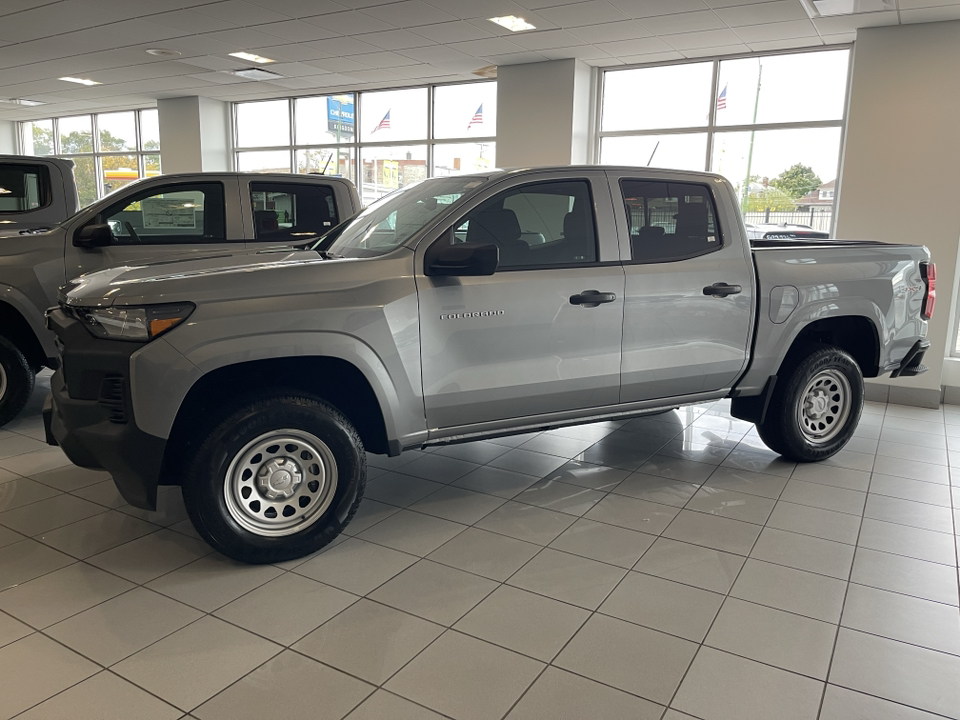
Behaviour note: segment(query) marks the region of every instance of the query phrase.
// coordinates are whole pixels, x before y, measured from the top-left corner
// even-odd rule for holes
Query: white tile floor
[[[824,464],[794,466],[767,452],[750,425],[730,418],[722,403],[624,423],[609,423],[412,453],[394,459],[372,456],[367,498],[353,523],[335,546],[310,558],[275,566],[244,567],[212,553],[192,532],[176,487],[162,490],[160,511],[147,514],[124,505],[106,475],[71,467],[58,449],[45,447],[39,415],[40,387],[29,410],[0,434],[0,718],[87,719],[347,717],[353,720],[424,718],[629,718],[679,720],[960,718],[960,620],[957,566],[960,474],[960,407],[929,410],[870,404],[848,449]]]

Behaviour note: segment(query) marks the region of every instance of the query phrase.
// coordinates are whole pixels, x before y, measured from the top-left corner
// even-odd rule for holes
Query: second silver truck
[[[222,553],[251,563],[273,562],[314,552],[338,534],[357,510],[366,482],[366,451],[395,455],[412,448],[648,414],[682,405],[732,397],[732,415],[754,422],[768,447],[795,461],[829,458],[849,442],[861,413],[864,377],[920,374],[935,297],[935,268],[925,247],[864,242],[759,240],[750,245],[731,184],[715,174],[594,166],[537,169],[432,179],[394,193],[313,243],[129,265],[83,275],[65,288],[47,320],[59,339],[63,363],[52,380],[52,400],[45,413],[52,436],[76,465],[108,469],[127,502],[139,507],[154,508],[158,483],[181,484],[188,512],[199,533]]]

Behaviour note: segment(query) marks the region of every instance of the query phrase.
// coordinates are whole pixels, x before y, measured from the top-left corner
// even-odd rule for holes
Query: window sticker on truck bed
[[[160,198],[144,198],[141,202],[144,228],[196,228],[196,204],[187,200]]]

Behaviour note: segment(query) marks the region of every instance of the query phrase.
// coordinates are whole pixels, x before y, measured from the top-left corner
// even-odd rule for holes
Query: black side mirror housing
[[[494,275],[499,262],[499,247],[494,244],[466,243],[446,244],[442,239],[438,244],[430,248],[425,259],[425,274],[429,276],[479,276]]]
[[[89,224],[83,227],[75,233],[73,242],[74,246],[89,248],[110,246],[113,242],[113,234],[109,225],[104,223],[102,224]]]

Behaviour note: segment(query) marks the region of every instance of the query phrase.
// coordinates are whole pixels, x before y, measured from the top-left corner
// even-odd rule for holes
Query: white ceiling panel
[[[326,13],[347,10],[347,6],[331,0],[248,0],[252,4],[266,8],[292,18],[301,18]]]
[[[570,28],[570,32],[587,43],[597,43],[618,41],[650,36],[651,33],[632,20],[618,22]]]
[[[738,27],[733,31],[745,42],[749,44],[761,42],[796,39],[797,40],[805,40],[812,37],[819,37],[816,28],[809,19],[793,21]]]
[[[688,48],[681,51],[684,56],[688,58],[694,58],[720,56],[740,54],[749,52],[749,47],[743,43],[720,46],[700,48]]]
[[[608,55],[615,57],[621,57],[653,53],[666,52],[668,53],[674,50],[665,41],[658,37],[648,37],[614,42],[597,44],[596,47],[602,50]]]
[[[393,30],[376,33],[364,34],[357,38],[377,48],[385,50],[401,50],[410,48],[430,46],[434,43],[421,35],[404,30]]]
[[[262,24],[287,20],[292,18],[277,11],[239,0],[226,0],[209,4],[196,6],[194,11],[216,18],[228,21],[235,25],[244,26]]]
[[[200,68],[217,71],[222,70],[232,70],[245,68],[246,64],[240,62],[234,59],[229,59],[218,56],[200,56],[202,57],[188,58],[181,59],[176,62],[183,66],[187,66],[191,68]],[[192,69],[188,72],[197,72]]]
[[[356,55],[376,52],[381,49],[354,37],[335,37],[327,39],[308,43],[309,46],[325,53],[327,57]]]
[[[39,4],[36,0],[5,0],[0,6],[0,17],[34,8]]]
[[[526,49],[537,51],[562,47],[573,47],[579,45],[588,46],[581,40],[565,30],[549,30],[540,32],[518,33],[511,39],[515,44]]]
[[[545,49],[539,50],[539,53],[549,60],[560,59],[568,59],[575,58],[585,60],[610,57],[599,46],[589,45],[582,45],[580,46],[568,47]]]
[[[328,72],[348,73],[351,71],[373,69],[369,66],[353,58],[341,57],[332,57],[324,59],[304,61],[304,63],[315,68]]]
[[[724,29],[671,35],[664,38],[667,43],[676,50],[684,51],[689,49],[700,48],[720,47],[741,44],[740,38],[730,29]]]
[[[715,9],[746,5],[757,5],[765,3],[777,2],[780,0],[703,0],[707,5]]]
[[[800,3],[796,0],[778,0],[780,1],[749,5],[744,5],[717,9],[716,14],[730,27],[778,22],[784,22],[793,20],[808,19],[808,15]]]
[[[419,62],[404,55],[393,52],[379,52],[375,53],[363,54],[353,56],[352,58],[372,68],[388,69],[392,70],[398,67],[417,64]]]
[[[529,6],[525,3],[521,5],[511,0],[427,0],[427,4],[442,10],[456,17],[463,19],[488,18],[509,15],[522,16],[529,15]],[[554,2],[546,2],[545,5],[558,4]]]
[[[522,52],[520,53],[512,53],[490,56],[482,59],[498,66],[503,66],[541,62],[546,60],[545,56],[531,52]]]
[[[652,63],[667,62],[684,59],[684,55],[677,51],[670,51],[666,52],[654,53],[631,56],[625,56],[620,59],[626,64],[637,64]]]
[[[836,16],[816,19],[812,21],[821,35],[849,32],[864,27],[894,25],[898,23],[897,11],[886,11],[845,16]]]
[[[539,14],[560,27],[570,27],[619,21],[629,19],[627,15],[605,0],[591,0],[591,1],[540,9]]]
[[[174,28],[182,31],[186,34],[191,34],[221,30],[237,27],[239,24],[191,10],[178,10],[173,12],[162,13],[150,16],[150,21],[160,25]]]
[[[483,56],[504,54],[521,52],[525,49],[517,44],[502,38],[493,37],[485,39],[450,44],[449,47],[460,52],[478,57]]]
[[[709,9],[703,0],[609,0],[613,5],[632,18],[639,18],[670,14],[700,11]]]
[[[638,21],[642,26],[655,35],[667,35],[685,32],[693,32],[726,28],[725,24],[712,10],[648,17]]]
[[[938,7],[944,7],[960,5],[960,0],[898,0],[898,6],[901,11],[921,8]]]
[[[201,73],[188,76],[197,80],[226,85],[241,83],[254,83],[255,81],[221,72],[211,72],[207,73]]]
[[[337,34],[344,35],[367,33],[393,29],[393,26],[378,19],[359,11],[346,11],[344,12],[313,16],[309,20],[312,24]]]
[[[474,40],[492,37],[493,33],[474,24],[460,20],[455,21],[415,27],[415,33],[434,42],[442,44]]]
[[[330,56],[328,54],[318,50],[308,44],[300,44],[292,43],[290,44],[253,48],[251,49],[254,53],[282,62],[297,62],[307,60],[317,59]]]
[[[39,7],[3,17],[0,23],[0,39],[12,42],[32,40],[42,37],[70,32],[70,31],[95,26],[102,23],[102,19],[93,9],[68,0]]]
[[[254,26],[250,29],[291,42],[306,42],[336,36],[338,33],[327,30],[304,19],[300,19]]]
[[[445,71],[428,64],[419,63],[417,64],[394,68],[392,71],[402,78],[411,79],[431,78],[445,73]]]
[[[213,54],[226,55],[237,50],[237,46],[233,43],[223,42],[215,39],[209,35],[194,35],[165,40],[162,43],[162,47],[171,49],[181,52],[185,55],[202,55]],[[276,38],[269,44],[277,44]]]
[[[900,10],[900,19],[902,23],[907,24],[946,21],[960,19],[960,5],[948,6],[907,10]]]
[[[227,44],[234,48],[230,51],[247,50],[251,48],[277,44],[282,39],[262,31],[249,28],[237,28],[235,29],[206,33],[199,37]]]
[[[381,83],[399,80],[400,76],[391,71],[385,70],[372,70],[364,70],[347,73],[347,75],[355,81],[366,83],[372,82]]]
[[[456,20],[457,17],[419,0],[406,0],[400,2],[379,6],[365,10],[365,13],[381,20],[397,28],[406,28]]]
[[[315,76],[329,71],[324,71],[305,62],[297,62],[293,63],[278,63],[269,66],[269,71],[273,72],[288,78]],[[276,82],[272,79],[271,82]]]
[[[786,39],[747,43],[751,50],[757,52],[765,52],[779,50],[805,48],[817,46],[824,44],[818,37],[814,38],[809,38]]]

